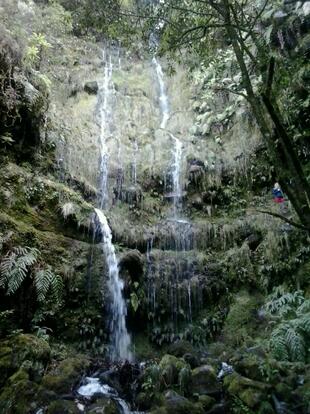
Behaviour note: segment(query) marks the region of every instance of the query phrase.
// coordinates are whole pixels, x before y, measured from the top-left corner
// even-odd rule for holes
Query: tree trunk
[[[255,94],[244,58],[242,48],[239,44],[243,42],[243,39],[239,39],[237,31],[231,21],[230,8],[229,0],[223,0],[223,16],[225,23],[225,27],[228,37],[231,42],[242,76],[243,85],[247,93],[247,98],[261,133],[267,144],[268,150],[276,171],[279,181],[297,213],[302,224],[310,230],[310,188],[294,148],[293,144],[268,97],[265,94],[263,98],[266,109],[264,112],[264,106],[260,97]],[[266,117],[267,112],[272,121],[273,127]]]

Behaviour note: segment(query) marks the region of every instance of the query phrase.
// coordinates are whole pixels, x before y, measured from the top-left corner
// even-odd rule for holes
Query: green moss
[[[47,409],[47,414],[77,414],[80,412],[77,407],[75,403],[71,401],[61,400],[57,400],[59,401],[55,401],[50,404],[49,405]]]
[[[176,358],[176,357],[172,355],[166,354],[161,360],[159,364],[160,370],[161,370],[161,374],[165,381],[166,385],[169,385],[174,384],[178,382],[178,376],[181,370],[184,368],[190,369],[189,365],[181,358]]]
[[[11,384],[3,388],[0,397],[0,412],[7,414],[28,414],[31,410],[31,404],[35,395],[37,391],[38,386],[36,383],[29,381],[25,379],[19,380],[23,375],[19,374],[19,379],[17,375],[15,378],[16,382],[11,382],[14,380],[10,380]]]
[[[68,358],[64,360],[51,372],[45,375],[42,380],[42,385],[46,388],[52,391],[59,393],[67,393],[71,391],[71,389],[81,374],[89,368],[90,361],[83,356],[72,358]]]
[[[259,407],[263,401],[268,401],[269,393],[271,386],[262,382],[252,380],[244,377],[236,373],[232,374],[224,378],[224,386],[231,395],[237,397],[243,401],[249,408]]]
[[[259,306],[259,302],[257,297],[251,296],[246,292],[244,291],[235,296],[234,301],[231,307],[227,317],[225,323],[223,331],[225,339],[229,344],[233,346],[240,345],[245,342],[249,340],[256,333],[257,323],[255,319],[256,313]]]
[[[199,398],[199,402],[202,406],[204,410],[208,410],[209,409],[215,404],[216,400],[213,398],[207,395],[200,395]]]

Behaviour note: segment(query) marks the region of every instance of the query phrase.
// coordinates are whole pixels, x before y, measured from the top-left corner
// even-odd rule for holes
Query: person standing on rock
[[[278,203],[282,203],[284,202],[284,198],[283,193],[280,186],[278,182],[276,182],[272,190],[272,194],[273,196],[274,202]]]
[[[281,188],[278,182],[276,182],[272,190],[273,199],[280,207],[280,212],[285,215],[288,211],[286,203],[284,203],[285,201],[283,193]]]

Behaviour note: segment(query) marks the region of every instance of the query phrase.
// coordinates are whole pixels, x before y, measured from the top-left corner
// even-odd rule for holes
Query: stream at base
[[[119,414],[143,414],[143,412],[135,411],[131,411],[130,407],[124,400],[120,398],[117,391],[113,388],[106,384],[101,383],[100,378],[96,377],[85,377],[85,383],[77,389],[77,394],[84,399],[78,402],[77,403],[77,407],[81,412],[85,412],[86,407],[85,400],[91,401],[92,400],[102,399],[111,400],[115,402],[117,406]],[[98,404],[98,410],[100,407]],[[104,413],[104,407],[102,411]],[[92,412],[97,412],[96,410]]]

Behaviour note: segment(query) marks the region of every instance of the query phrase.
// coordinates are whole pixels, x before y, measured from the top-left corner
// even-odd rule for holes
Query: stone
[[[42,385],[47,388],[57,393],[64,394],[69,393],[78,379],[81,374],[89,367],[90,361],[83,356],[78,356],[74,358],[68,358],[60,362],[60,364],[51,372],[45,375],[42,380]]]
[[[216,372],[214,368],[210,365],[203,365],[192,370],[192,392],[202,395],[215,395],[219,393],[221,389],[221,386],[217,379]]]
[[[33,370],[34,363],[38,364],[38,363],[45,367],[49,360],[51,351],[47,342],[33,335],[27,334],[21,334],[4,341],[0,342],[0,386],[5,383],[6,379],[10,376],[24,364],[25,369],[27,372],[26,365]]]
[[[159,366],[161,371],[161,374],[164,379],[165,383],[168,385],[176,384],[178,381],[178,375],[182,368],[189,368],[189,366],[183,359],[179,358],[179,359],[172,355],[166,354],[162,359],[160,362]]]
[[[203,406],[204,410],[210,409],[215,403],[216,401],[214,398],[207,395],[200,395],[198,399],[198,400],[201,404]]]
[[[224,388],[226,388],[229,394],[237,397],[245,403],[249,407],[253,409],[259,407],[260,403],[264,400],[266,400],[266,396],[271,387],[272,386],[259,381],[255,381],[248,378],[244,377],[237,373],[234,373],[224,378]]]
[[[164,405],[166,409],[167,414],[203,414],[204,412],[202,405],[198,403],[194,403],[174,391],[170,390],[165,393],[164,398],[165,398]]]
[[[193,345],[188,341],[182,340],[178,340],[170,345],[168,348],[168,352],[169,354],[179,358],[184,356],[184,354],[193,354],[194,350]]]
[[[77,407],[77,406],[74,402],[70,401],[62,400],[58,400],[51,403],[50,403],[47,409],[47,414],[79,414],[80,412]]]
[[[119,412],[118,406],[116,402],[112,399],[108,398],[101,398],[94,403],[89,406],[86,410],[86,413],[101,414],[118,414]]]
[[[86,82],[84,86],[84,91],[88,93],[89,94],[94,94],[96,95],[99,89],[99,87],[97,81],[88,81],[90,82]]]
[[[183,359],[186,360],[184,361],[190,365],[191,369],[197,368],[199,365],[199,360],[197,356],[193,354],[189,353],[187,353],[183,355]]]

